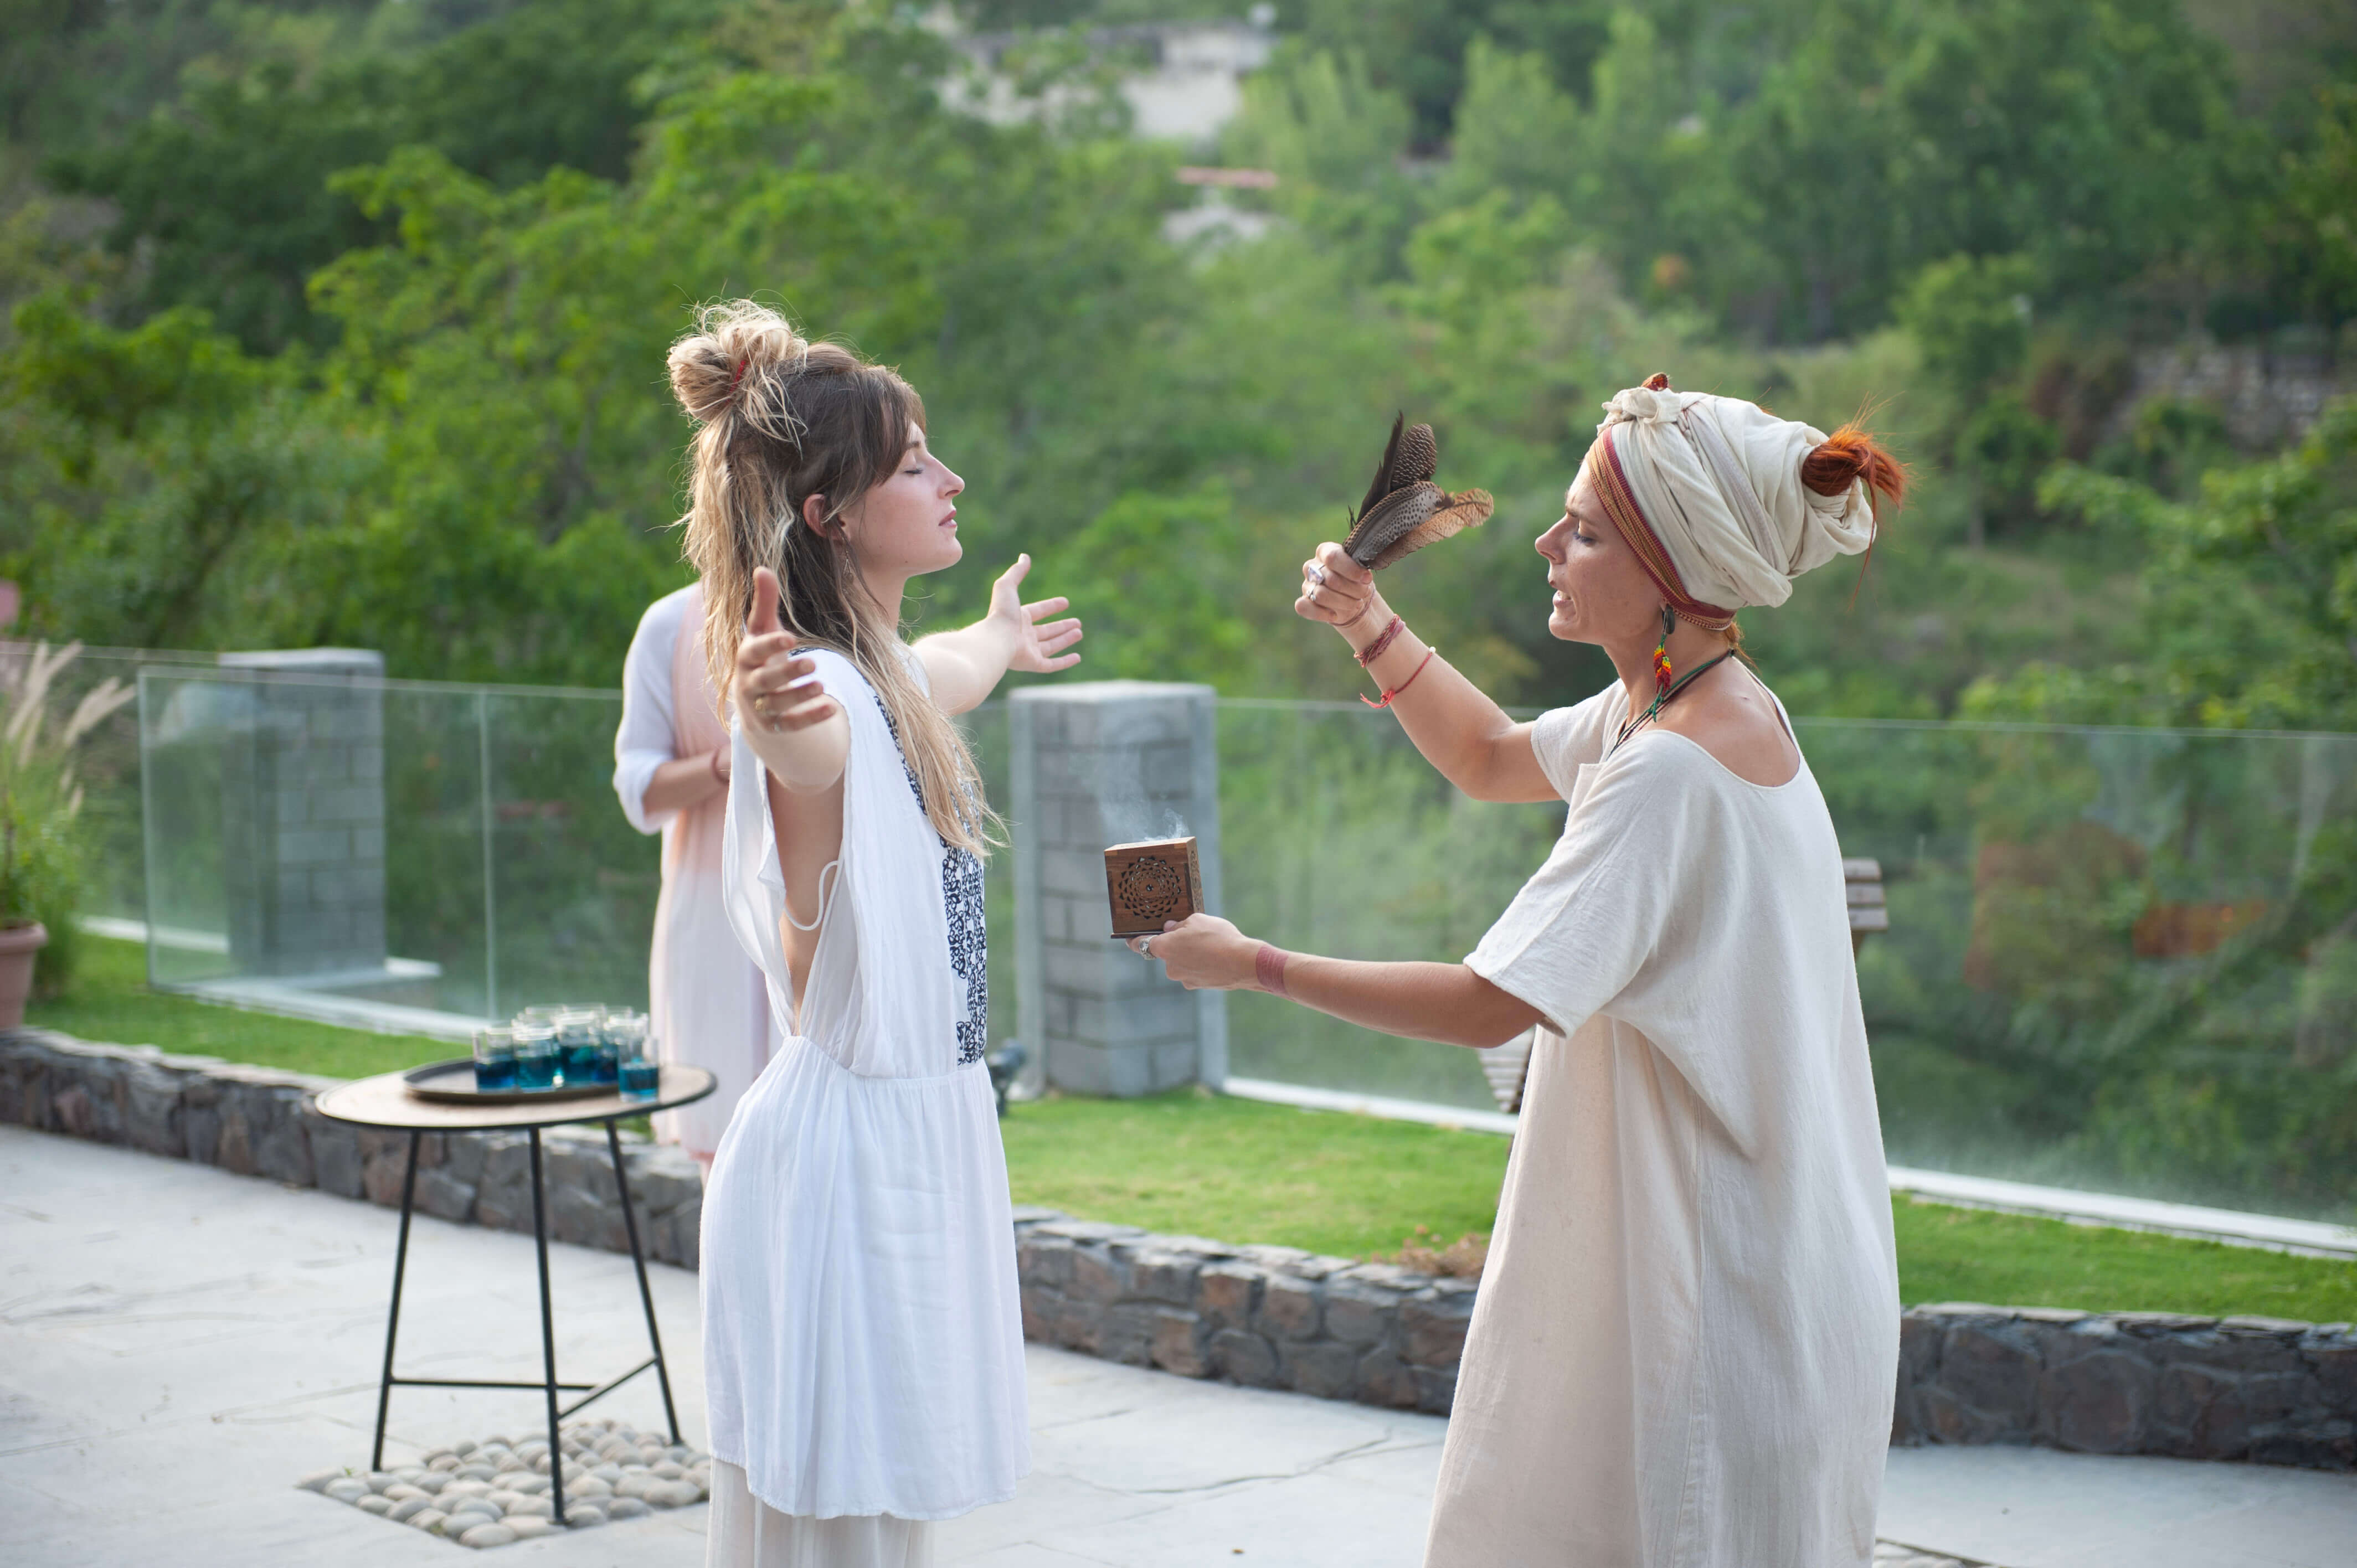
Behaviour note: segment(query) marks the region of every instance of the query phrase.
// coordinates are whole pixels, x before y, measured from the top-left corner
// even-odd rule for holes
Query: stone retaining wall
[[[2357,1335],[2347,1323],[2320,1326],[2251,1316],[2217,1319],[2158,1313],[2093,1313],[1947,1304],[1912,1309],[1902,1317],[1900,1371],[1892,1441],[1901,1444],[2035,1444],[2076,1451],[2258,1462],[2333,1470],[2357,1469]]]
[[[2349,1325],[1943,1305],[1904,1315],[1893,1444],[2036,1444],[2079,1451],[2255,1461],[2337,1470],[2357,1469],[2357,1335]],[[1030,1339],[1178,1374],[1446,1414],[1475,1296],[1474,1283],[1276,1246],[1235,1246],[1023,1208],[1015,1215],[1024,1329]],[[130,1146],[390,1206],[397,1205],[406,1140],[321,1118],[307,1097],[333,1081],[28,1030],[0,1037],[0,1121]],[[444,1219],[528,1232],[531,1197],[523,1134],[429,1135],[422,1147],[417,1207]],[[617,1251],[628,1249],[602,1133],[559,1128],[544,1138],[555,1239]],[[694,1163],[674,1149],[629,1143],[624,1156],[651,1257],[694,1268],[702,1192]]]
[[[155,1047],[91,1044],[36,1028],[0,1036],[0,1121],[125,1146],[397,1208],[409,1141],[406,1133],[369,1130],[322,1116],[310,1097],[339,1080],[162,1052]],[[427,1135],[421,1144],[415,1202],[420,1213],[527,1234],[533,1226],[528,1135],[519,1133]],[[552,1239],[619,1251],[629,1247],[603,1129],[559,1127],[544,1133],[544,1166]],[[702,1187],[694,1161],[675,1148],[632,1141],[623,1150],[647,1255],[663,1262],[695,1267]]]

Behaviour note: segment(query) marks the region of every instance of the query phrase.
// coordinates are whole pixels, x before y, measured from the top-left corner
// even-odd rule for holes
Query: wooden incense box
[[[1203,908],[1204,893],[1196,838],[1191,836],[1172,840],[1138,842],[1114,846],[1103,851],[1114,938],[1121,940],[1162,932],[1166,921],[1182,920]]]

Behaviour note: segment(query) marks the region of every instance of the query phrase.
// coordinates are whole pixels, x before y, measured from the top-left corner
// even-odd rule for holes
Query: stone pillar
[[[1021,688],[1009,703],[1010,777],[1017,897],[1018,1028],[1050,1085],[1078,1092],[1134,1097],[1196,1080],[1217,1086],[1226,1078],[1227,1039],[1224,993],[1189,993],[1112,938],[1102,852],[1115,843],[1191,834],[1198,839],[1208,908],[1222,909],[1215,693],[1210,686],[1117,681]]]
[[[220,667],[261,677],[242,685],[222,753],[223,866],[231,956],[238,973],[258,976],[320,976],[351,971],[382,972],[386,959],[382,656],[372,650],[317,649],[221,655]]]

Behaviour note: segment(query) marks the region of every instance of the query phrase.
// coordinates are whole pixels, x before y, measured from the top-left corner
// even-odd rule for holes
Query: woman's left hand
[[[1256,961],[1261,943],[1243,935],[1231,921],[1199,912],[1183,922],[1168,922],[1162,933],[1130,940],[1129,945],[1142,955],[1163,962],[1168,976],[1190,990],[1256,988]]]
[[[996,581],[987,621],[1012,639],[1008,669],[1040,673],[1053,672],[1071,668],[1081,660],[1080,653],[1065,651],[1083,637],[1082,622],[1075,617],[1048,622],[1045,618],[1059,616],[1071,605],[1067,597],[1055,597],[1026,604],[1019,599],[1019,586],[1031,571],[1031,561],[1027,553]]]

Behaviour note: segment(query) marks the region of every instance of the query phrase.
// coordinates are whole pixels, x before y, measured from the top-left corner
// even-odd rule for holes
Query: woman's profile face
[[[940,571],[957,564],[963,553],[957,536],[955,498],[964,488],[963,480],[931,452],[922,428],[911,421],[908,443],[892,475],[869,489],[845,515],[843,525],[864,570],[907,577]]]
[[[1588,467],[1585,464],[1566,495],[1564,517],[1537,539],[1534,548],[1548,562],[1547,581],[1554,591],[1548,629],[1558,639],[1610,646],[1658,634],[1663,603],[1661,594],[1627,542],[1603,512]]]

